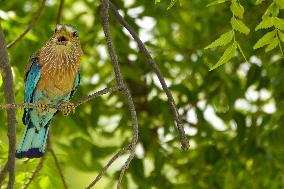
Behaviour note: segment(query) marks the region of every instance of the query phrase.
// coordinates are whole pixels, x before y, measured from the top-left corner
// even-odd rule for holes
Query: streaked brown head
[[[74,42],[79,41],[79,37],[77,29],[73,26],[70,25],[58,24],[55,29],[55,31],[54,36],[57,41],[56,42],[57,45],[65,45],[65,46],[69,43],[70,43]]]
[[[40,53],[40,59],[42,64],[59,64],[72,65],[73,68],[76,64],[78,66],[80,62],[81,57],[83,54],[80,43],[77,29],[73,26],[64,24],[58,24],[56,27],[53,35],[43,47],[41,48]]]

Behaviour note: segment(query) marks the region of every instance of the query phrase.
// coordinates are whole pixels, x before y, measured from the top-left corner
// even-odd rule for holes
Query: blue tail
[[[46,141],[47,138],[50,121],[44,126],[39,128],[39,129],[34,126],[31,120],[28,120],[28,123],[25,132],[17,149],[15,154],[16,158],[26,158],[24,157],[31,158],[38,158],[42,157],[45,151]]]

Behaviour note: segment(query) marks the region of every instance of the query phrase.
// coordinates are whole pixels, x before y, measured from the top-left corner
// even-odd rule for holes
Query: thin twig
[[[38,20],[40,16],[41,12],[42,12],[46,2],[46,0],[42,0],[41,4],[40,4],[38,9],[34,16],[33,17],[30,23],[26,28],[20,35],[19,33],[19,36],[7,45],[7,47],[8,49],[12,47],[12,46],[26,35],[33,27]]]
[[[6,162],[0,173],[0,188],[1,188],[3,181],[4,181],[8,171],[8,162]]]
[[[23,187],[20,189],[27,189],[30,184],[34,179],[35,177],[41,169],[43,166],[43,164],[45,160],[46,155],[44,155],[39,161],[38,165],[36,167],[32,173],[32,174],[29,178],[25,183]]]
[[[120,87],[116,86],[112,87],[105,88],[85,97],[78,101],[74,103],[74,106],[77,107],[95,98],[111,92],[119,91],[121,90]],[[14,104],[0,104],[0,109],[10,109],[27,108],[39,108],[39,104],[35,103],[26,103],[18,104],[12,103]],[[60,104],[58,105],[46,104],[47,108],[51,108],[61,110],[62,108]]]
[[[128,105],[129,110],[131,114],[132,124],[133,130],[133,134],[129,149],[130,153],[130,154],[124,166],[121,171],[119,178],[118,184],[117,185],[117,189],[119,189],[122,181],[123,175],[124,177],[125,172],[129,167],[130,162],[131,162],[135,155],[135,150],[136,144],[138,140],[138,122],[136,113],[134,104],[129,90],[126,86],[124,92],[125,94],[127,99]]]
[[[0,23],[0,71],[2,75],[3,81],[3,86],[5,99],[6,103],[13,104],[15,101],[14,92],[13,88],[14,86],[13,78],[11,66],[9,62],[8,55],[6,47],[5,38]],[[16,113],[15,109],[10,109],[8,110],[7,111],[8,127],[8,131],[7,133],[9,142],[8,159],[8,166],[9,174],[8,189],[13,189],[14,184],[15,180],[15,157],[14,152],[15,154],[16,133],[15,125],[16,123]]]
[[[107,165],[103,170],[96,178],[87,188],[90,188],[95,185],[95,183],[99,181],[102,175],[106,170],[111,163],[123,152],[127,149],[131,152],[123,167],[122,168],[118,181],[117,185],[117,189],[120,189],[120,186],[124,175],[130,164],[132,160],[135,155],[135,147],[137,143],[138,139],[138,122],[135,107],[132,98],[131,94],[128,88],[124,83],[122,77],[118,63],[117,57],[114,48],[112,44],[112,41],[109,29],[108,13],[109,5],[109,0],[103,0],[102,2],[100,15],[104,32],[106,39],[108,49],[112,64],[113,64],[117,85],[121,87],[121,89],[126,97],[127,99],[128,107],[131,114],[133,133],[132,137],[131,142],[128,147],[129,148],[124,148],[120,151],[111,159]]]
[[[60,24],[63,10],[64,4],[64,0],[60,0],[60,3],[57,16],[56,23],[59,24]]]
[[[101,171],[97,176],[95,179],[92,183],[89,183],[91,184],[84,189],[90,189],[101,179],[103,175],[111,165],[117,158],[128,150],[129,150],[130,146],[129,144],[128,146],[126,146],[121,149],[112,157]]]
[[[118,63],[117,56],[113,47],[112,42],[111,36],[109,30],[108,12],[109,8],[109,0],[103,0],[102,3],[100,15],[101,16],[102,24],[106,39],[108,49],[111,61],[113,65],[116,78],[116,83],[117,81],[118,86],[123,86],[123,81]]]
[[[65,189],[68,189],[67,184],[65,178],[63,174],[63,170],[62,172],[59,161],[54,152],[53,148],[50,146],[49,147],[49,151],[50,151],[53,158],[56,164],[56,166],[60,175],[60,177],[63,183]]]
[[[180,141],[183,149],[185,150],[189,148],[189,143],[187,138],[183,127],[183,123],[181,119],[173,97],[169,89],[168,88],[164,78],[156,63],[153,59],[150,53],[147,49],[144,44],[140,39],[138,35],[135,31],[129,24],[119,13],[115,5],[110,2],[109,1],[109,5],[114,15],[118,22],[128,30],[133,38],[138,44],[139,47],[141,51],[146,57],[152,68],[156,74],[162,86],[162,87],[166,94],[175,118],[180,137]]]
[[[109,87],[96,92],[80,100],[75,103],[75,107],[76,107],[85,103],[97,97],[108,93],[120,91],[121,89],[121,87],[117,86],[113,86],[115,87]]]

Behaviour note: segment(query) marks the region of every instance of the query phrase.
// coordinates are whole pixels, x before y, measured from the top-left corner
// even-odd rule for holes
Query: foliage
[[[134,0],[132,1],[112,1],[118,6],[146,44],[165,76],[185,122],[185,127],[190,139],[191,147],[188,151],[181,151],[173,116],[164,94],[144,56],[140,53],[136,44],[111,16],[111,32],[117,52],[123,75],[133,95],[139,122],[139,144],[136,151],[136,155],[123,182],[123,188],[207,189],[218,188],[284,188],[284,156],[283,145],[284,97],[283,56],[282,47],[284,40],[284,0],[208,0],[160,1]],[[89,184],[113,154],[120,148],[129,142],[132,130],[125,97],[115,93],[100,97],[77,108],[76,113],[68,117],[58,114],[53,120],[51,130],[54,149],[60,160],[68,185],[72,189],[82,188]],[[63,12],[63,22],[77,26],[85,55],[82,64],[82,81],[74,100],[78,99],[115,82],[112,66],[106,52],[106,45],[99,18],[99,1],[89,0],[80,0],[76,1],[66,0]],[[54,29],[59,1],[48,1],[38,22],[29,33],[9,50],[9,54],[15,80],[16,102],[23,102],[24,72],[25,65],[30,55],[40,48],[51,35]],[[31,20],[38,7],[40,2],[33,0],[22,0],[6,1],[0,0],[0,16],[7,42],[13,41],[21,33]],[[47,160],[35,180],[31,183],[30,188],[64,188],[50,154],[47,154]],[[38,160],[16,160],[16,188],[20,188],[34,170]],[[95,188],[114,188],[121,167],[125,160],[123,156],[108,172]],[[7,158],[7,134],[6,112],[0,110],[0,164],[3,165]],[[17,109],[17,140],[23,135],[24,128],[21,122],[22,110]],[[0,103],[4,104],[2,87],[0,89]]]

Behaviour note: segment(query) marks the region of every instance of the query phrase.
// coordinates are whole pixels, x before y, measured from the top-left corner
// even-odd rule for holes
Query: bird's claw
[[[48,110],[48,106],[44,103],[40,103],[42,102],[38,103],[38,107],[42,113],[43,112],[44,112]]]
[[[68,115],[71,113],[74,113],[75,111],[75,105],[74,104],[69,102],[64,102],[66,103],[61,104],[60,109],[66,117]]]

